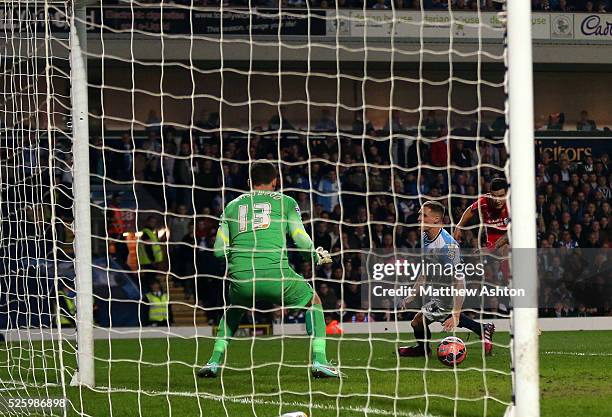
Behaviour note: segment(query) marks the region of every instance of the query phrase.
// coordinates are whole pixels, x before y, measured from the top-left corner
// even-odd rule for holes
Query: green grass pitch
[[[408,334],[402,342],[376,335],[369,341],[366,334],[329,339],[328,348],[329,358],[340,362],[347,377],[341,380],[314,380],[308,376],[306,338],[263,338],[236,340],[230,346],[223,376],[213,380],[200,380],[193,375],[198,365],[205,363],[212,347],[211,339],[187,340],[177,338],[169,339],[95,341],[97,389],[68,388],[67,393],[73,407],[67,415],[116,416],[135,416],[278,417],[282,412],[303,411],[312,417],[335,416],[502,416],[511,397],[509,334],[497,333],[494,356],[483,358],[480,345],[473,337],[468,340],[461,334],[468,343],[468,357],[455,371],[442,365],[433,355],[430,359],[397,358],[394,353],[396,345],[412,343]],[[546,332],[540,338],[540,360],[542,417],[612,416],[612,349],[610,332]],[[11,391],[9,380],[17,380],[40,384],[44,381],[42,350],[47,368],[54,368],[52,344],[29,343],[0,345],[0,379],[3,390]],[[61,396],[62,390],[52,385],[58,382],[56,371],[47,371],[48,388],[27,388],[30,396]],[[64,364],[69,370],[75,367],[74,355],[64,355]],[[64,341],[64,349],[71,349],[73,345]],[[33,347],[37,354],[27,354]]]

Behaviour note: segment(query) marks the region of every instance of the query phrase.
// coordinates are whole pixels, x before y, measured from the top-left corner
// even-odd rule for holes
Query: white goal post
[[[76,325],[78,338],[77,345],[77,353],[78,371],[74,374],[71,384],[95,387],[93,324],[92,254],[90,173],[89,150],[90,146],[88,89],[87,72],[87,36],[85,22],[85,9],[87,1],[76,1],[71,19],[70,44],[72,102],[74,174],[73,189],[74,198],[75,264],[75,284],[77,307]]]
[[[517,300],[512,313],[513,327],[513,355],[515,403],[514,416],[538,417],[540,413],[539,400],[539,358],[537,321],[538,315],[538,286],[536,229],[535,180],[534,170],[535,166],[533,104],[533,72],[531,22],[531,2],[517,0],[507,0],[508,82],[508,112],[510,144],[510,179],[511,243],[516,256],[512,256],[513,285],[526,291],[526,297]]]

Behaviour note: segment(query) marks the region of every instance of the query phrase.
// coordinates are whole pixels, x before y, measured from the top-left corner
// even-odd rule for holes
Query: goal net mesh
[[[479,337],[458,331],[469,352],[467,361],[455,368],[442,365],[436,358],[400,358],[396,348],[416,343],[410,321],[421,307],[417,301],[398,311],[397,298],[377,303],[372,298],[367,256],[391,255],[397,260],[422,242],[418,211],[426,200],[440,201],[446,208],[443,225],[452,234],[465,209],[489,190],[491,178],[505,177],[507,151],[505,111],[506,85],[503,12],[490,2],[474,2],[473,10],[423,10],[419,2],[368,2],[350,10],[344,2],[188,2],[95,2],[86,9],[89,101],[89,146],[96,386],[69,387],[77,366],[75,331],[77,285],[74,272],[70,60],[69,30],[75,9],[73,2],[7,1],[0,3],[2,94],[0,128],[1,236],[0,331],[7,339],[0,344],[0,389],[18,397],[68,397],[68,415],[137,415],[274,416],[299,410],[313,416],[502,415],[512,396],[510,337],[505,327],[495,340],[494,356],[485,357]],[[249,190],[249,167],[261,160],[272,162],[279,171],[278,191],[295,198],[313,244],[329,249],[334,263],[322,267],[302,260],[290,247],[289,258],[293,268],[309,282],[322,298],[328,333],[327,354],[347,376],[336,380],[315,380],[310,373],[310,337],[306,335],[304,311],[260,302],[247,311],[228,348],[224,367],[216,379],[201,380],[195,375],[211,354],[217,325],[230,300],[225,263],[214,257],[212,248],[225,204]],[[479,323],[511,316],[509,299],[492,296],[464,308]],[[467,283],[475,288],[508,284],[502,261],[488,260],[483,278]],[[467,256],[483,245],[484,225],[475,221],[462,232],[461,250]],[[432,348],[447,335],[433,325]]]
[[[71,199],[70,72],[68,61],[69,44],[48,30],[49,26],[66,27],[67,5],[59,3],[46,9],[43,2],[25,1],[5,1],[0,3],[0,70],[1,74],[0,99],[0,247],[2,271],[0,281],[0,398],[0,414],[9,415],[18,412],[4,400],[12,399],[62,397],[63,370],[74,370],[74,365],[62,365],[61,351],[71,351],[71,342],[62,345],[53,326],[57,300],[55,296],[56,278],[72,264],[71,229],[72,203]]]

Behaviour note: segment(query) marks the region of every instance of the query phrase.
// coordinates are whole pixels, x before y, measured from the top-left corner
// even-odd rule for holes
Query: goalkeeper
[[[326,328],[321,301],[311,286],[289,266],[287,254],[287,234],[304,256],[320,265],[332,262],[329,252],[320,247],[315,249],[313,243],[303,226],[298,205],[294,199],[275,191],[277,184],[277,170],[271,163],[254,163],[250,175],[251,192],[244,194],[227,204],[220,222],[214,247],[215,256],[228,259],[228,275],[231,279],[229,294],[230,304],[220,322],[212,355],[207,363],[197,374],[201,377],[216,377],[220,370],[226,348],[238,327],[245,312],[254,307],[256,301],[265,301],[280,305],[284,308],[307,308],[306,327],[308,334],[312,336],[312,375],[317,378],[339,377],[340,372],[328,363],[326,356]]]

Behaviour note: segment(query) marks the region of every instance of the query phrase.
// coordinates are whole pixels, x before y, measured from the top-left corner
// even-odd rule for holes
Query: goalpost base
[[[89,387],[93,387],[96,385],[82,381],[79,371],[75,371],[75,373],[73,374],[69,385],[73,387],[84,386]]]

